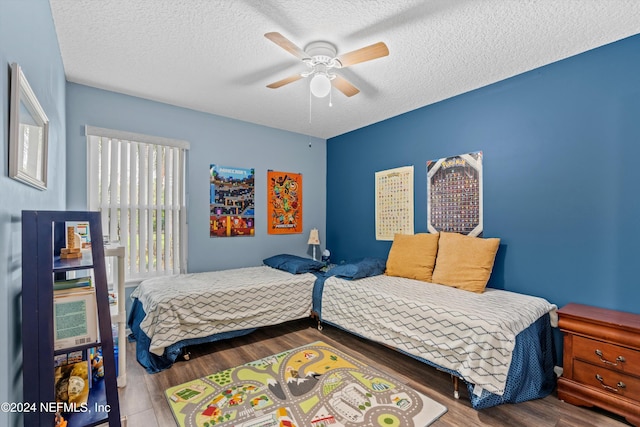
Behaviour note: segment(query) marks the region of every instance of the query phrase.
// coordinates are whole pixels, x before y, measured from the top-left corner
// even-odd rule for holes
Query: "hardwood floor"
[[[150,376],[135,360],[135,343],[127,343],[127,386],[120,389],[121,414],[127,418],[126,427],[160,427],[176,425],[164,395],[164,390],[169,387],[292,348],[316,341],[323,341],[405,382],[410,386],[446,406],[449,411],[432,425],[436,427],[470,426],[577,427],[628,426],[623,419],[596,409],[581,408],[559,401],[554,393],[546,398],[517,404],[509,404],[478,411],[474,410],[470,405],[466,388],[461,384],[460,400],[453,399],[452,385],[450,376],[393,350],[355,336],[330,326],[325,326],[323,331],[318,331],[310,320],[301,320],[262,329],[246,336],[190,348],[191,360],[177,362],[172,368]]]

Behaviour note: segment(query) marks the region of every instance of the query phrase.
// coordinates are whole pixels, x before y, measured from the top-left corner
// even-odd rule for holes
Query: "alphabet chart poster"
[[[408,166],[375,172],[375,181],[376,203],[375,209],[376,221],[376,240],[393,240],[395,234],[414,234],[414,166]]]

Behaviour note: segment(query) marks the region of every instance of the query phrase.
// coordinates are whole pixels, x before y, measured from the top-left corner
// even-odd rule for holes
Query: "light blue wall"
[[[327,141],[327,244],[337,260],[360,256],[387,256],[391,242],[375,241],[374,204],[374,175],[376,171],[408,165],[415,165],[415,232],[426,232],[426,161],[479,150],[484,151],[484,236],[502,239],[490,286],[544,297],[560,306],[572,302],[640,313],[640,282],[637,268],[640,255],[640,167],[640,34],[623,40],[474,91],[352,132]]]
[[[188,193],[188,271],[193,272],[258,265],[267,257],[282,252],[306,256],[309,229],[315,227],[319,229],[322,243],[325,235],[326,178],[326,141],[262,126],[76,84],[67,83],[67,152],[69,165],[67,179],[67,200],[69,209],[86,209],[86,140],[84,133],[84,124],[189,141],[192,146],[188,155],[187,189]],[[244,168],[255,168],[256,233],[254,237],[209,238],[209,167],[211,163]],[[303,173],[303,233],[280,236],[267,235],[266,200],[266,175],[268,169]]]
[[[65,108],[65,77],[49,4],[48,0],[0,0],[0,123],[2,146],[0,153],[0,325],[0,402],[22,402],[22,361],[21,320],[21,270],[22,266],[21,235],[21,210],[56,210],[65,208],[66,189],[64,172],[66,163]],[[8,178],[8,149],[10,89],[10,64],[16,61],[21,66],[28,81],[50,121],[49,133],[48,178],[48,190],[42,191]],[[22,424],[20,416],[0,412],[0,426],[17,426]]]

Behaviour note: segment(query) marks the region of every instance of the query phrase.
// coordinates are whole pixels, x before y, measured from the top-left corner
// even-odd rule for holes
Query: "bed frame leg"
[[[323,327],[321,323],[320,317],[316,311],[312,310],[310,313],[310,317],[313,318],[311,319],[317,322],[317,328],[320,332],[321,331],[323,330]]]
[[[452,376],[454,392],[454,397],[455,399],[459,399],[459,379],[457,376],[453,375]]]

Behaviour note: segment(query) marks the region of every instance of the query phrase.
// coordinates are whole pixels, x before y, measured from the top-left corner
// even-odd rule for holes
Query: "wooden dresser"
[[[564,334],[563,375],[558,380],[558,398],[574,405],[585,406],[596,406],[625,417],[633,425],[640,426],[640,315],[571,303],[558,310],[560,328]]]

